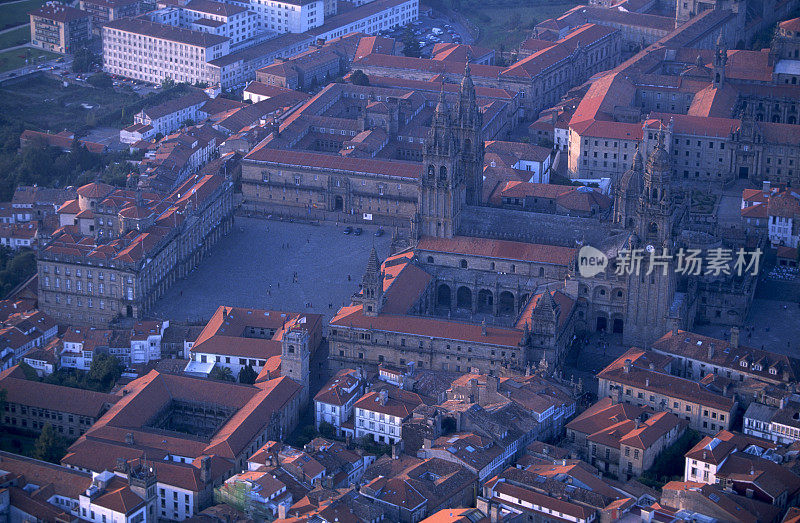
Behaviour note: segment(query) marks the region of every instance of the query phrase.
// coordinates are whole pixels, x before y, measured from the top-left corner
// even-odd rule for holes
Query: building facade
[[[53,3],[30,13],[31,45],[49,51],[63,54],[72,53],[88,42],[91,36],[91,23],[89,14],[81,10],[61,4]]]
[[[175,280],[186,274],[206,256],[215,242],[229,231],[233,220],[232,183],[222,176],[193,176],[168,196],[151,194],[146,199],[140,192],[118,189],[100,184],[91,184],[81,188],[77,199],[65,203],[60,210],[62,228],[39,253],[38,266],[40,281],[39,298],[42,309],[56,318],[102,326],[118,316],[140,317]],[[125,235],[132,231],[137,232],[134,241],[126,240]],[[160,203],[167,204],[163,211],[149,207]]]

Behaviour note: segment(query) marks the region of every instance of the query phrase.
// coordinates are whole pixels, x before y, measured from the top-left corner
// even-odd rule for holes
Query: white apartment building
[[[315,426],[319,430],[321,423],[326,422],[335,427],[337,435],[341,436],[343,431],[343,425],[350,419],[355,402],[363,393],[363,380],[360,369],[356,370],[345,369],[341,371],[326,384],[314,398],[315,406]]]
[[[277,1],[269,0],[250,0],[250,7],[257,13],[261,29],[285,33],[301,33],[322,25],[326,14],[323,0],[296,0],[292,1],[282,0]]]
[[[130,490],[126,481],[110,471],[105,471],[93,474],[93,485],[79,496],[78,501],[81,519],[95,523],[140,523],[148,520],[147,509],[147,502]],[[120,503],[113,503],[117,500],[124,500]],[[128,492],[120,492],[124,488]]]
[[[780,408],[751,402],[743,418],[743,433],[754,436],[781,444],[793,444],[800,441],[800,402],[791,400],[781,400]]]
[[[181,28],[140,19],[120,19],[106,24],[103,28],[103,54],[104,70],[108,73],[156,84],[168,78],[178,82],[196,83],[209,81],[207,63],[229,53],[230,40],[226,37]]]
[[[402,423],[412,415],[413,409],[422,403],[421,398],[416,394],[394,387],[369,392],[355,403],[355,435],[357,439],[369,434],[377,443],[394,444],[401,440],[402,434]]]
[[[201,109],[209,99],[205,93],[198,90],[187,94],[179,98],[154,106],[145,108],[134,116],[134,125],[149,126],[153,129],[148,133],[153,135],[157,134],[168,135],[180,128],[182,124],[188,120],[196,122],[207,117],[206,113],[202,112]]]
[[[161,4],[160,8],[147,14],[151,21],[164,24],[225,37],[229,39],[231,48],[253,38],[260,33],[258,14],[238,5],[210,0],[191,0],[186,5],[178,6]]]
[[[309,32],[317,38],[325,41],[358,31],[370,34],[376,34],[383,30],[406,25],[418,19],[419,5],[419,0],[375,0],[367,4],[343,14],[332,17],[321,27]]]

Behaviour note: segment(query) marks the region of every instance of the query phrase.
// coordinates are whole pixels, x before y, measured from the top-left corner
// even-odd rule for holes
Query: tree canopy
[[[352,84],[356,85],[365,86],[369,86],[369,80],[366,74],[360,69],[355,69],[350,76],[350,80]]]
[[[66,445],[62,438],[59,437],[50,423],[46,423],[43,428],[41,433],[35,443],[34,452],[34,458],[54,463],[58,463],[64,455],[66,451]]]
[[[258,375],[253,368],[249,364],[248,366],[243,367],[238,374],[238,382],[245,384],[254,384],[256,380]]]
[[[221,381],[228,381],[232,382],[236,380],[235,379],[232,372],[230,368],[222,366],[215,365],[210,372],[208,377],[211,379]]]

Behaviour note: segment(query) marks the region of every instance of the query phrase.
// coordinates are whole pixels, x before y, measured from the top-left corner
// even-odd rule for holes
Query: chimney
[[[125,443],[128,445],[133,445],[134,443],[134,437],[132,433],[126,433],[125,439]]]
[[[624,371],[625,373],[629,373],[631,368],[632,360],[630,359],[625,359],[624,366]]]
[[[486,320],[484,319],[481,324],[481,333],[483,336],[487,336],[487,333]]]
[[[387,402],[388,398],[388,392],[386,389],[383,389],[379,392],[379,396],[380,404],[385,406]]]
[[[123,457],[117,457],[116,460],[116,470],[122,472],[127,472],[127,462],[125,458]]]
[[[287,509],[286,504],[282,503],[278,505],[278,519],[286,519],[287,517]]]
[[[500,515],[500,511],[499,504],[495,503],[492,503],[489,508],[489,515],[490,523],[501,523],[502,520]]]
[[[706,461],[707,459],[707,452],[705,449],[703,452],[703,461]]]
[[[424,438],[423,441],[423,448],[426,449],[431,449],[432,447],[432,440],[428,438]]]
[[[767,197],[771,192],[771,182],[766,180],[765,179],[762,183],[762,191],[764,196]]]
[[[634,420],[635,425],[635,429],[638,429],[639,427],[640,421],[638,417]]]
[[[730,338],[730,346],[733,348],[738,348],[739,342],[739,328],[737,327],[731,327]]]
[[[334,487],[333,480],[333,476],[329,474],[323,476],[322,482],[322,486],[327,489],[333,489]]]
[[[649,378],[648,376],[645,380],[646,387],[649,387]]]
[[[210,483],[211,479],[211,456],[202,456],[200,462],[200,481],[205,484]]]
[[[393,460],[396,460],[400,458],[400,454],[401,454],[403,450],[403,446],[402,439],[397,443],[392,444],[391,449],[391,456]]]
[[[708,359],[712,359],[714,354],[714,348],[712,343],[709,343],[708,345],[707,356]]]

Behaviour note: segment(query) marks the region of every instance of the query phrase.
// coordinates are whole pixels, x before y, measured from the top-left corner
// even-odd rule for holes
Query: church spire
[[[383,285],[383,276],[381,272],[381,262],[379,261],[375,247],[373,246],[370,252],[361,285],[361,293],[357,300],[362,302],[364,314],[368,316],[376,316],[379,312],[382,301]]]

